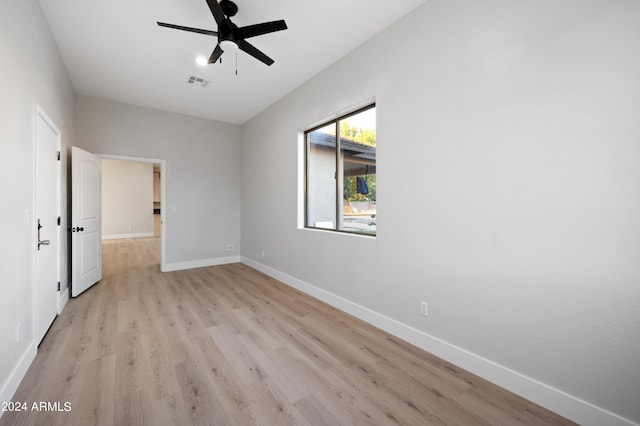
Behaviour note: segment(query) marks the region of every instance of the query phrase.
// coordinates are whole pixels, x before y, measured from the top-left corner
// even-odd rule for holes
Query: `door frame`
[[[36,170],[38,163],[38,121],[40,117],[48,127],[49,126],[56,136],[56,149],[61,158],[56,162],[56,214],[60,219],[60,225],[57,226],[56,236],[57,240],[55,256],[56,264],[56,275],[55,279],[59,284],[60,288],[57,292],[56,305],[56,314],[60,314],[69,297],[67,285],[63,294],[62,291],[61,274],[62,262],[61,255],[62,251],[63,235],[62,236],[63,221],[61,211],[62,163],[61,140],[61,132],[57,126],[40,105],[36,103],[35,107],[34,122],[33,153],[33,169],[32,173],[33,185],[32,201],[33,209],[31,224],[32,232],[32,255],[33,281],[32,285],[33,291],[33,334],[35,339],[37,337],[38,293],[37,250],[37,226],[36,226],[38,207],[38,191]]]
[[[118,160],[145,163],[158,164],[160,165],[160,195],[161,199],[160,220],[160,243],[161,247],[160,260],[160,270],[165,273],[166,257],[166,208],[167,204],[166,199],[166,160],[140,157],[96,153],[98,154],[95,154],[104,159]]]

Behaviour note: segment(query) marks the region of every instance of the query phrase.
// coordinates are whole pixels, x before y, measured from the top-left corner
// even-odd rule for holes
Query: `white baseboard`
[[[116,234],[102,235],[102,239],[104,240],[115,239],[138,238],[149,237],[153,237],[155,236],[154,232],[148,232],[146,233],[140,233],[120,234]]]
[[[59,316],[61,314],[64,307],[68,301],[69,299],[69,287],[67,286],[63,291],[59,292],[59,294],[57,306],[57,312]]]
[[[162,268],[162,272],[168,272],[182,270],[205,267],[222,265],[224,264],[237,263],[241,261],[241,256],[227,256],[229,257],[214,258],[191,261],[168,263]]]
[[[290,286],[371,324],[420,348],[552,411],[584,426],[601,426],[605,425],[618,426],[633,426],[638,424],[529,377],[419,330],[301,280],[243,256],[241,262]]]
[[[37,346],[34,339],[27,348],[16,365],[14,367],[9,375],[1,385],[0,392],[0,402],[7,402],[11,401],[14,395],[25,375],[28,369],[35,358],[37,353]],[[3,413],[0,409],[0,418]]]

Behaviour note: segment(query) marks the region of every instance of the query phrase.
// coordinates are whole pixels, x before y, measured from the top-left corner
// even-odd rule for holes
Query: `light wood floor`
[[[104,243],[104,280],[79,297],[71,300],[43,340],[36,358],[13,399],[17,402],[58,402],[62,411],[6,412],[0,419],[0,425],[288,425],[395,424],[418,425],[531,425],[572,424],[562,418],[304,294],[298,292],[242,264],[236,264],[160,274],[158,238],[110,241]],[[70,403],[70,411],[64,411],[65,403]]]

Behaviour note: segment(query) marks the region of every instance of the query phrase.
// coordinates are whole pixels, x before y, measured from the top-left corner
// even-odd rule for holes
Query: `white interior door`
[[[57,314],[58,285],[60,272],[59,225],[58,221],[59,213],[59,162],[58,158],[60,132],[55,125],[39,107],[36,114],[35,171],[35,224],[36,229],[35,274],[35,333],[38,344],[40,343]]]
[[[102,277],[101,228],[101,158],[93,154],[74,146],[72,150],[72,283],[72,296],[75,297],[99,281]]]

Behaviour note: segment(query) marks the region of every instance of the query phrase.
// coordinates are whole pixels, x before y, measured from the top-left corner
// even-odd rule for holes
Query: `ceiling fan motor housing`
[[[227,40],[227,41],[231,41],[237,44],[238,40],[238,37],[236,37],[236,31],[238,27],[228,19],[220,23],[218,30],[218,38],[219,42]]]
[[[227,17],[231,17],[236,15],[238,11],[238,7],[237,6],[233,1],[229,0],[221,0],[219,4],[222,9],[224,13]]]

